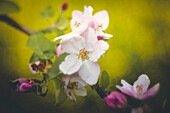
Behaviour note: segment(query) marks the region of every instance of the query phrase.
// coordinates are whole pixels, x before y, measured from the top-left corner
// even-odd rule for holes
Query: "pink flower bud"
[[[31,91],[33,83],[35,82],[31,81],[30,81],[24,78],[19,78],[19,79],[11,81],[10,84],[12,88],[13,88],[18,92],[26,92]]]
[[[103,37],[101,36],[96,37],[99,39],[97,40],[103,40]]]
[[[127,100],[126,96],[121,93],[114,91],[112,92],[108,95],[108,96],[104,98],[104,100],[108,106],[109,107],[113,109],[117,109],[122,108],[126,105],[127,101]]]
[[[62,11],[66,10],[68,8],[68,4],[67,3],[63,3],[62,6]]]

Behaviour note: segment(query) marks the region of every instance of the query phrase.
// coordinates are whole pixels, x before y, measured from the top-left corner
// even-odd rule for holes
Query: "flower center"
[[[82,23],[78,23],[76,20],[74,25],[77,29],[81,24]]]
[[[101,30],[102,30],[103,27],[101,23],[98,27],[99,32]]]
[[[78,82],[70,82],[67,87],[67,88],[72,90],[73,89],[78,86]]]
[[[89,58],[88,55],[88,51],[86,50],[84,49],[86,48],[79,50],[78,58],[81,58],[84,62],[84,60]]]
[[[142,91],[143,87],[142,85],[137,85],[136,87],[137,91],[137,95],[142,95]]]

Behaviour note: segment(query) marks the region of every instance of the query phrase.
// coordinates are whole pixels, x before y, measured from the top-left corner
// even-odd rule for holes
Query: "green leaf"
[[[40,13],[40,17],[46,18],[47,19],[54,16],[55,12],[50,5],[48,7]]]
[[[64,84],[61,82],[62,81],[56,78],[52,79],[54,80],[54,84],[56,89],[55,90],[55,105],[57,106],[65,102],[65,101],[67,97],[67,96],[64,90]]]
[[[52,59],[55,55],[55,46],[52,42],[45,38],[44,34],[40,32],[39,32],[37,33],[36,33],[30,36],[29,40],[28,38],[27,46],[32,49],[33,49],[36,54],[42,59]]]
[[[18,5],[13,2],[9,1],[0,1],[0,15],[9,14],[10,13],[17,12],[21,9],[19,9]]]
[[[52,65],[52,66],[47,73],[48,77],[48,79],[51,79],[55,77],[60,73],[59,66],[62,62],[63,60],[64,62],[65,57],[69,54],[66,53],[61,54],[57,59],[56,59]]]
[[[100,85],[104,87],[105,88],[107,88],[109,85],[110,81],[110,77],[106,71],[103,71],[100,79]]]
[[[56,22],[56,26],[59,30],[63,30],[66,29],[68,22],[67,18],[65,17],[60,17]]]
[[[40,61],[40,57],[35,53],[33,53],[32,57],[31,55],[30,63],[34,63],[35,62]]]

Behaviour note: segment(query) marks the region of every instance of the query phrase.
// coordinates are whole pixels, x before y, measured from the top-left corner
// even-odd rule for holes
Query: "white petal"
[[[109,16],[107,11],[103,10],[104,11],[101,11],[95,14],[94,17],[97,21],[99,25],[102,25],[102,30],[108,29],[107,28],[109,24]]]
[[[138,77],[138,80],[134,82],[133,86],[134,88],[134,90],[137,94],[138,90],[137,92],[137,88],[139,85],[142,89],[142,94],[146,92],[150,83],[150,81],[147,75],[143,74],[142,75]]]
[[[80,68],[78,72],[80,77],[81,77],[81,79],[85,81],[87,84],[92,85],[96,84],[98,80],[100,72],[100,67],[98,63],[91,62],[87,60],[85,60]]]
[[[76,99],[74,95],[71,90],[67,89],[67,86],[65,85],[64,84],[65,92],[70,99],[75,102],[76,102]]]
[[[110,34],[107,34],[101,31],[99,34],[99,36],[101,36],[106,39],[109,39],[114,36]]]
[[[92,16],[93,8],[90,6],[86,7],[85,5],[84,7],[84,15],[87,16]]]
[[[102,55],[107,51],[109,47],[108,43],[104,42],[106,41],[101,40],[99,41],[98,41],[96,49],[88,54],[89,58],[89,60],[93,62],[97,62],[97,61],[101,56]]]
[[[61,81],[66,83],[65,84],[66,86],[70,83],[69,82],[71,76],[69,75],[65,76],[64,76]]]
[[[90,27],[81,35],[85,38],[86,42],[86,47],[85,47],[87,51],[91,51],[95,49],[96,47],[97,41],[97,37],[94,30]]]
[[[75,55],[69,55],[64,59],[66,60],[62,62],[59,67],[61,71],[65,74],[72,74],[79,70],[79,69],[82,64],[82,60],[81,59],[77,59],[79,58]]]
[[[87,95],[87,91],[84,87],[82,88],[75,88],[74,91],[76,95],[82,96],[86,96]]]
[[[59,40],[60,39],[64,40],[72,38],[75,34],[72,32],[65,35],[62,35],[58,37],[56,37],[53,41]]]
[[[85,39],[83,37],[79,36],[73,36],[71,39],[62,41],[61,44],[64,52],[69,53],[73,53],[77,54],[80,52],[78,51],[82,49],[85,48]]]

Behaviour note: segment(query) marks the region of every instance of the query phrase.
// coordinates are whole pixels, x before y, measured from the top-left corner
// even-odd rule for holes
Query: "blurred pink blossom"
[[[114,91],[112,92],[108,95],[108,96],[104,98],[104,100],[108,106],[109,107],[113,109],[118,109],[122,108],[126,105],[127,101],[127,100],[126,96],[121,93]]]

